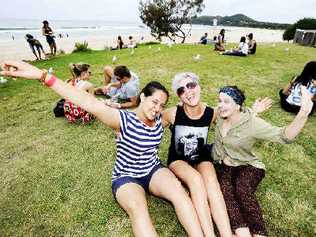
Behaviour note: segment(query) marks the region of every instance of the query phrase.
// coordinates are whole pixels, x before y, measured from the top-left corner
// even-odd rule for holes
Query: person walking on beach
[[[133,72],[128,69],[125,65],[121,65],[117,66],[113,69],[112,67],[108,65],[104,67],[104,86],[95,89],[95,95],[104,95],[110,97],[110,100],[106,100],[107,105],[116,108],[122,108],[124,109],[129,108],[136,107],[137,101],[137,96],[139,92],[139,77]]]
[[[45,20],[41,23],[43,23],[42,32],[43,36],[47,37],[46,38],[46,40],[50,48],[51,54],[52,55],[56,55],[57,48],[53,33],[53,31],[49,25],[48,21],[46,20]]]
[[[2,70],[0,74],[6,76],[18,77],[38,80],[62,97],[71,101],[94,115],[103,123],[114,130],[116,134],[117,157],[112,174],[112,192],[119,205],[125,210],[130,217],[134,236],[139,237],[151,237],[158,236],[149,214],[146,197],[146,193],[152,194],[158,197],[163,198],[171,202],[174,207],[178,218],[189,237],[204,237],[193,205],[189,196],[179,181],[170,170],[162,166],[158,154],[158,147],[162,139],[163,129],[161,115],[163,109],[167,102],[169,95],[165,87],[158,82],[150,82],[144,87],[139,96],[137,102],[138,105],[135,112],[124,110],[119,110],[106,105],[94,97],[83,91],[77,89],[52,75],[29,64],[22,62],[6,62],[1,66]]]
[[[42,44],[30,34],[26,34],[26,36],[25,37],[33,53],[36,58],[36,60],[38,60],[42,59],[41,54],[41,50],[45,59],[45,54]],[[37,51],[37,53],[36,54],[35,47]],[[38,52],[38,56],[37,54]]]
[[[253,151],[254,146],[257,140],[268,140],[274,142],[287,143],[293,140],[302,130],[307,120],[313,106],[311,95],[305,87],[301,86],[302,97],[300,110],[292,122],[288,125],[284,127],[277,127],[272,125],[260,118],[251,110],[244,107],[245,95],[237,86],[227,86],[220,89],[218,106],[219,112],[219,116],[216,122],[215,135],[215,139],[211,149],[221,188],[226,204],[232,228],[237,237],[252,237],[267,236],[267,232],[265,226],[260,206],[256,198],[255,193],[259,184],[265,175],[265,166],[261,160]]]

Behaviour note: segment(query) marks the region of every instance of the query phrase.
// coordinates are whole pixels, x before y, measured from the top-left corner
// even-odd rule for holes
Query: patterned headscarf
[[[229,86],[224,86],[226,87],[221,88],[219,92],[220,93],[224,93],[231,97],[235,102],[237,104],[241,106],[242,106],[243,102],[244,102],[244,98],[240,93],[239,91],[234,88]]]

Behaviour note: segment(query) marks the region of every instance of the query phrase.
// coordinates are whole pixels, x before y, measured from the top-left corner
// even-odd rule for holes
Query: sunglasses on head
[[[186,89],[193,89],[198,85],[197,82],[192,81],[190,82],[189,82],[184,86],[178,88],[177,91],[177,95],[180,97],[184,93]]]

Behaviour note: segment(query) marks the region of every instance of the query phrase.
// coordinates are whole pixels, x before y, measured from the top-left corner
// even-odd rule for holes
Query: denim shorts
[[[116,194],[118,189],[122,186],[127,183],[135,183],[139,185],[148,193],[149,193],[149,184],[154,173],[161,168],[162,168],[166,167],[164,166],[160,163],[153,167],[153,168],[150,172],[150,173],[143,177],[137,178],[129,176],[126,176],[118,178],[112,181],[112,192],[115,198],[116,198]]]

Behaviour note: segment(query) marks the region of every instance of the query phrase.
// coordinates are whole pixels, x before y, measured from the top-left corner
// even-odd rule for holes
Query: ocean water
[[[68,21],[55,20],[57,21],[50,21],[50,26],[53,30],[57,38],[61,34],[64,38],[68,34],[69,37],[94,36],[100,36],[115,37],[118,35],[122,34],[126,35],[131,34],[144,34],[149,32],[148,28],[141,24],[136,22],[120,22],[98,21],[82,21],[78,20],[74,21],[66,20]],[[24,38],[25,34],[32,34],[36,38],[43,36],[41,31],[42,25],[42,20],[26,20],[0,19],[0,41],[11,40],[16,40]]]

